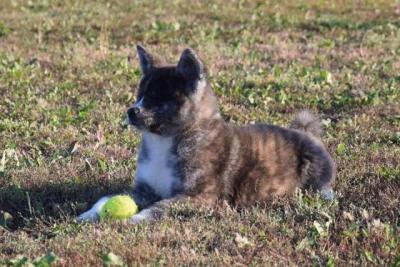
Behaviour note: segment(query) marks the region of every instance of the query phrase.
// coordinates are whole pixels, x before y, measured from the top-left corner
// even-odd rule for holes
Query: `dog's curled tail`
[[[290,126],[291,128],[306,132],[307,133],[319,139],[320,139],[323,132],[322,124],[321,123],[320,119],[313,114],[309,111],[307,110],[303,110],[296,115]]]

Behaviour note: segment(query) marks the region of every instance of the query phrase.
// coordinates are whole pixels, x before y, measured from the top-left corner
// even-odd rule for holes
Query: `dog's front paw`
[[[99,214],[91,209],[91,210],[88,211],[83,213],[76,218],[77,222],[81,223],[86,222],[90,222],[95,223],[93,222],[98,222],[100,218]]]
[[[145,209],[132,216],[129,220],[129,222],[133,224],[137,224],[142,223],[147,221],[151,221],[152,217],[151,214],[151,210],[147,209]]]
[[[101,210],[104,205],[108,200],[111,197],[103,197],[95,203],[91,209],[83,213],[76,218],[77,222],[81,223],[86,222],[92,222],[90,223],[98,222],[100,218],[100,216],[99,215]]]

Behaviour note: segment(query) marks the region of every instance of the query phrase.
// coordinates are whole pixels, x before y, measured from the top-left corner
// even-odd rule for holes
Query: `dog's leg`
[[[169,209],[174,203],[181,202],[188,202],[195,206],[210,207],[214,207],[214,205],[218,203],[218,198],[213,194],[199,194],[195,196],[188,196],[184,194],[178,194],[171,198],[164,199],[154,203],[154,204],[147,208],[142,210],[137,214],[131,217],[129,220],[131,223],[136,224],[144,222],[150,222],[155,221],[161,219],[167,215]]]
[[[321,189],[320,190],[321,196],[326,200],[334,200],[335,198],[335,194],[331,186],[326,186]]]
[[[176,196],[168,199],[164,199],[159,201],[155,203],[149,207],[140,211],[139,213],[132,216],[129,220],[131,223],[136,224],[147,221],[148,222],[154,221],[163,218],[166,214],[168,210],[169,207],[174,203],[187,199],[188,197],[184,195],[176,195]]]
[[[148,207],[162,198],[157,195],[151,187],[143,183],[138,183],[133,189],[131,195],[135,202],[138,206],[140,210]],[[77,221],[80,222],[95,222],[99,221],[100,217],[99,215],[101,210],[103,206],[111,196],[103,197],[96,202],[91,209],[78,216]]]
[[[77,221],[80,222],[96,222],[98,221],[100,217],[99,218],[100,211],[101,209],[110,197],[111,196],[105,196],[107,197],[103,197],[96,202],[91,209],[85,212],[78,216]]]
[[[144,183],[136,183],[134,187],[131,194],[135,202],[136,203],[140,210],[145,209],[150,206],[154,203],[161,200],[161,197],[155,192],[153,188],[152,188],[148,185]]]

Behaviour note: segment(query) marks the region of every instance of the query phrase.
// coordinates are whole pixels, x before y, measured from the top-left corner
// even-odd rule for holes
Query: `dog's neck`
[[[217,100],[213,91],[212,90],[210,84],[205,79],[198,82],[196,91],[192,97],[195,106],[196,112],[195,111],[196,116],[195,120],[197,121],[218,119],[221,118],[220,112]]]

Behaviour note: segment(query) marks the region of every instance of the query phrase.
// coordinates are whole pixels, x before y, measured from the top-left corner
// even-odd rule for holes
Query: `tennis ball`
[[[119,220],[126,219],[132,216],[138,212],[138,208],[136,204],[133,199],[129,196],[125,195],[116,195],[118,196],[111,197],[103,206],[100,212],[100,219],[117,219]]]

